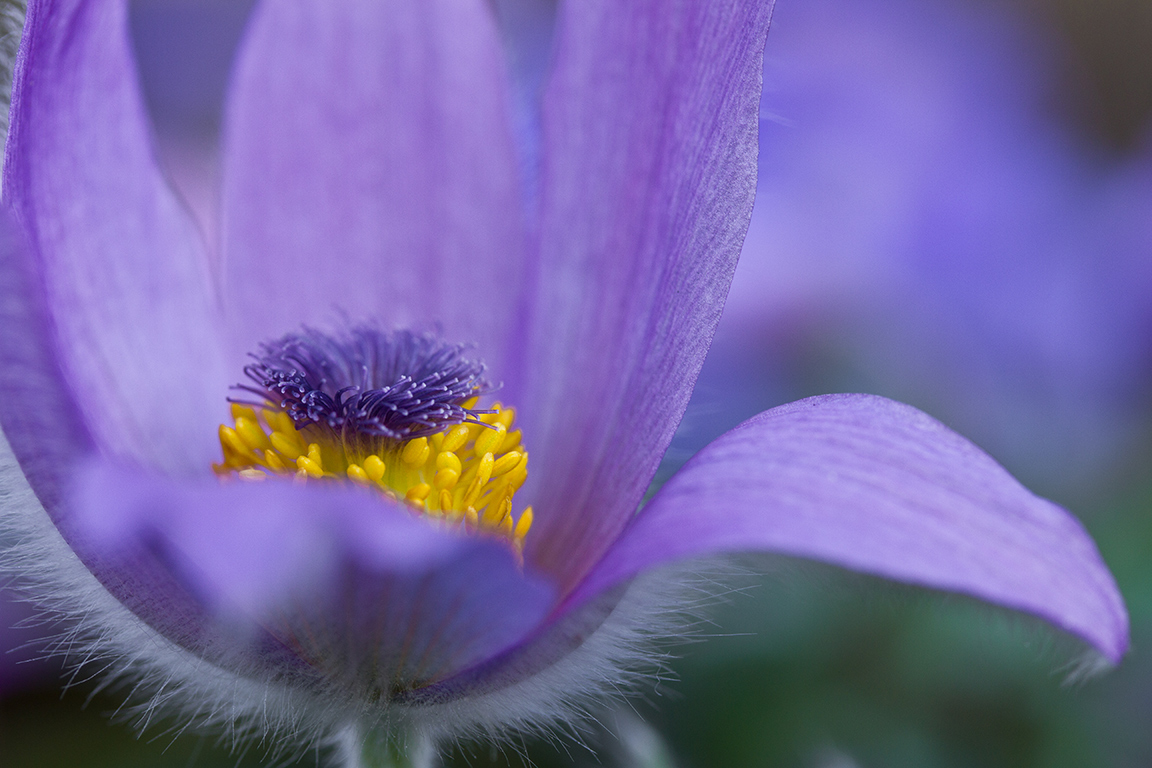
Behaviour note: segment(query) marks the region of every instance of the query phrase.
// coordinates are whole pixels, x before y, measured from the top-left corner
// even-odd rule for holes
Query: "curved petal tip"
[[[662,488],[569,602],[578,601],[646,568],[679,559],[728,552],[761,550],[812,559],[921,586],[958,592],[1033,614],[1089,643],[1111,662],[1118,662],[1129,647],[1128,617],[1124,602],[1092,539],[1077,520],[1064,509],[1031,493],[978,447],[915,408],[871,395],[826,395],[778,407],[750,419],[705,448]]]

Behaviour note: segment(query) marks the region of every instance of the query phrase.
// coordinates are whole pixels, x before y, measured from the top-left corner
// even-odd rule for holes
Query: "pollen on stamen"
[[[242,395],[231,402],[232,425],[222,424],[218,431],[224,461],[212,466],[217,475],[253,482],[279,477],[302,482],[346,482],[375,490],[438,523],[505,538],[520,553],[534,517],[530,506],[513,517],[513,496],[527,479],[527,455],[520,430],[513,430],[515,410],[497,403],[485,409],[476,408],[480,398],[492,390],[483,378],[484,365],[465,356],[465,346],[447,344],[434,336],[403,331],[387,333],[362,325],[340,338],[309,329],[264,345],[245,371],[251,383],[236,386]]]

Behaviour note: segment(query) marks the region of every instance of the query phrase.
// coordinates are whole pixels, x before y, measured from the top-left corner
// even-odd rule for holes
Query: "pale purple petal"
[[[28,246],[27,259],[5,259],[3,270],[23,270],[23,276],[5,278],[6,289],[22,284],[41,295],[15,299],[41,308],[40,356],[51,356],[101,450],[171,472],[201,472],[213,455],[213,426],[220,413],[220,388],[226,386],[205,252],[192,222],[156,169],[126,28],[126,2],[31,2],[16,71],[4,180],[4,198]],[[42,402],[5,403],[5,409],[42,407]]]
[[[771,2],[674,2],[650,0],[641,3],[570,2],[560,8],[553,73],[544,98],[540,266],[532,351],[526,360],[534,391],[525,414],[528,446],[533,452],[537,524],[529,556],[572,580],[589,567],[624,525],[638,503],[681,416],[720,313],[750,215],[754,186],[761,62]]]
[[[252,663],[265,674],[325,675],[353,687],[424,686],[485,661],[519,641],[543,620],[554,601],[555,591],[546,581],[522,573],[509,547],[492,539],[438,528],[372,492],[351,488],[303,486],[291,481],[184,484],[104,463],[83,469],[73,497],[74,516],[67,526],[91,567],[114,594],[168,637],[212,658],[224,647],[229,656],[216,659],[222,664]],[[247,637],[242,652],[237,647],[237,637]]]
[[[66,383],[60,373],[59,350],[51,326],[37,269],[18,226],[12,220],[6,208],[0,216],[0,327],[20,331],[0,333],[0,425],[22,472],[44,506],[51,511],[58,506],[71,462],[93,449],[92,439]]]
[[[502,358],[520,308],[525,252],[517,160],[513,144],[505,63],[491,10],[480,0],[429,0],[425,2],[308,0],[288,3],[265,2],[257,8],[242,47],[228,106],[225,142],[224,223],[226,289],[235,342],[240,353],[308,323],[325,325],[346,315],[354,320],[377,319],[386,325],[428,327],[438,322],[449,341],[478,343],[478,355],[490,364],[495,382],[509,378]]]
[[[759,414],[708,446],[664,486],[571,599],[573,605],[646,568],[683,558],[727,552],[760,550],[813,559],[922,586],[959,592],[1037,615],[1092,644],[1108,659],[1118,662],[1128,645],[1128,619],[1121,595],[1089,536],[1067,511],[1029,492],[977,447],[915,408],[870,395],[828,395],[800,401]]]

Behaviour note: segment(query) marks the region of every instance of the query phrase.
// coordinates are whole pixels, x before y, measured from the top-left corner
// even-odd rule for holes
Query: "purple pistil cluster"
[[[461,422],[477,422],[476,416],[487,411],[462,407],[469,398],[492,390],[483,377],[484,363],[464,357],[465,345],[449,344],[430,333],[420,334],[405,330],[385,332],[371,326],[358,326],[339,337],[308,328],[261,345],[261,352],[252,356],[257,360],[243,369],[255,386],[241,384],[235,387],[260,397],[255,406],[267,401],[280,405],[299,430],[314,424],[324,425],[342,436],[363,435],[403,441],[429,436]]]

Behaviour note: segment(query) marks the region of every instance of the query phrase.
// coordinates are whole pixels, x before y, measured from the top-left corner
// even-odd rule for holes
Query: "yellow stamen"
[[[370,485],[372,481],[364,469],[357,464],[353,463],[348,465],[346,473],[349,479],[358,484],[364,486]]]
[[[309,457],[301,456],[296,461],[298,469],[302,470],[309,476],[315,478],[323,477],[324,473],[320,465]]]
[[[289,467],[284,460],[274,451],[265,451],[263,457],[268,467],[269,468],[276,472],[283,472]]]
[[[465,444],[469,437],[469,430],[467,424],[460,424],[448,431],[445,435],[440,449],[445,452],[455,452]]]
[[[386,470],[386,465],[377,455],[372,454],[364,458],[363,467],[369,478],[376,482],[381,482]]]
[[[498,424],[493,428],[481,428],[481,433],[476,437],[474,451],[477,456],[483,456],[492,452],[501,445],[506,434],[506,429],[502,424]]]
[[[454,453],[447,451],[442,451],[437,456],[436,461],[436,465],[437,470],[444,469],[451,469],[459,475],[462,471],[462,466],[459,457]]]
[[[459,478],[459,474],[456,470],[447,467],[437,471],[433,480],[433,484],[439,489],[451,490],[456,484]]]
[[[246,418],[255,422],[256,418],[255,412],[251,407],[238,403],[230,403],[230,412],[233,419],[234,420],[238,418]]]
[[[520,430],[515,430],[507,434],[497,452],[504,453],[519,449],[522,439],[522,434]]]
[[[270,434],[270,442],[273,448],[290,460],[294,460],[303,454],[303,447],[299,445],[299,441],[291,438],[285,433],[278,430]]]
[[[532,520],[532,508],[526,508],[517,519],[512,515],[514,494],[527,478],[528,454],[521,445],[521,431],[512,429],[516,411],[496,403],[488,414],[479,414],[479,423],[461,423],[429,436],[402,442],[358,436],[348,442],[324,429],[311,426],[297,429],[289,414],[271,405],[258,409],[238,404],[231,404],[232,425],[220,425],[219,432],[223,461],[213,466],[215,473],[257,483],[277,476],[305,483],[319,480],[344,481],[375,490],[390,499],[402,500],[415,512],[474,533],[506,538],[518,557]]]
[[[269,441],[263,430],[258,424],[255,419],[251,419],[244,417],[239,417],[235,419],[235,430],[238,436],[249,449],[263,449],[269,446]]]
[[[531,506],[527,506],[521,514],[516,524],[514,531],[514,535],[517,540],[523,540],[530,529],[533,521],[533,510]]]
[[[404,464],[413,469],[418,468],[426,462],[430,452],[427,438],[422,437],[407,442],[404,446],[401,452],[401,457]]]
[[[288,414],[278,410],[264,409],[263,414],[265,422],[271,430],[291,434],[295,434],[295,426]]]
[[[492,470],[492,477],[498,477],[515,468],[519,463],[522,457],[521,453],[517,451],[509,451],[496,461]]]
[[[405,495],[406,500],[411,504],[421,505],[428,496],[432,488],[427,483],[420,483],[409,489]]]

